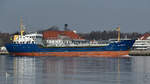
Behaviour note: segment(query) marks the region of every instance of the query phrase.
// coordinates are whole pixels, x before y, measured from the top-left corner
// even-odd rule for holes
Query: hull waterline
[[[128,55],[129,51],[105,51],[101,52],[39,52],[25,53],[11,53],[12,55],[17,56],[73,56],[88,57],[116,57],[121,56]]]

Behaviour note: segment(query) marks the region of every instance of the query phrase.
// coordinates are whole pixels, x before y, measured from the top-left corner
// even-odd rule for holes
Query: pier
[[[0,55],[8,55],[9,53],[8,52],[4,52],[0,51]]]
[[[129,53],[130,56],[150,56],[150,50],[131,50]]]

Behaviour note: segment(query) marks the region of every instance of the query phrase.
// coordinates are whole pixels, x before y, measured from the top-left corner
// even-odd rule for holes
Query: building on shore
[[[5,46],[1,46],[0,49],[0,55],[3,54],[8,54],[8,52]]]
[[[48,47],[49,46],[62,46],[68,44],[68,45],[72,43],[73,40],[84,40],[77,34],[75,33],[77,32],[72,31],[67,31],[69,30],[65,31],[56,30],[58,31],[54,30],[51,30],[43,32],[43,37]]]

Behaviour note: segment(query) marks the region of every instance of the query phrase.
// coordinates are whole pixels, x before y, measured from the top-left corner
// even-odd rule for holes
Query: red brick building
[[[65,36],[71,39],[82,39],[80,36],[73,31],[60,31],[50,30],[52,31],[47,31],[43,32],[43,35],[44,39],[59,39],[59,36]]]

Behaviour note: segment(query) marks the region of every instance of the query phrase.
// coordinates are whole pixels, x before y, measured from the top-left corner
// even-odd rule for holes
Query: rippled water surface
[[[150,57],[141,57],[143,56],[124,58],[105,58],[75,57],[25,57],[16,57],[4,55],[0,55],[0,84],[150,84]]]

